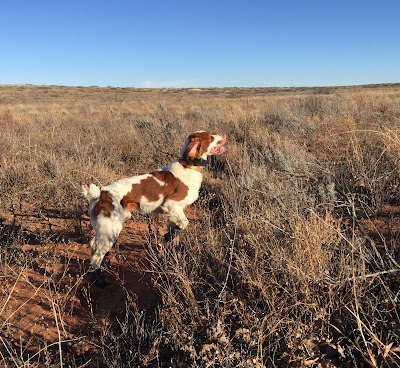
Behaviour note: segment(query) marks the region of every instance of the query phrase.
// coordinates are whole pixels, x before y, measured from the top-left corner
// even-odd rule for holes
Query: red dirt
[[[0,275],[0,323],[10,346],[16,347],[20,344],[26,349],[35,351],[47,345],[58,343],[58,330],[56,324],[55,311],[62,340],[80,340],[76,336],[88,329],[95,319],[124,316],[126,303],[135,302],[139,310],[154,311],[159,301],[159,295],[153,286],[149,272],[148,246],[157,247],[155,236],[149,234],[147,218],[139,217],[126,223],[118,241],[103,262],[104,271],[108,285],[103,289],[94,287],[91,273],[84,274],[89,270],[90,251],[88,243],[93,233],[89,219],[85,216],[79,221],[63,216],[52,209],[45,208],[39,209],[29,205],[24,205],[14,214],[0,214],[0,226],[10,228],[10,235],[21,241],[12,247],[18,252],[14,260],[4,263],[7,265]],[[166,228],[162,222],[154,220],[152,229],[157,228],[158,234],[163,234]],[[188,215],[189,219],[197,217],[193,206]]]
[[[388,246],[399,248],[400,244],[400,206],[396,206],[388,204],[382,205],[382,210],[375,216],[367,218],[362,218],[359,222],[369,236],[373,239],[377,246],[382,246],[385,244]]]

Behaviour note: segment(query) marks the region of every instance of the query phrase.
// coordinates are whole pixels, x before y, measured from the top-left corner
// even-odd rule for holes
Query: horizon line
[[[377,86],[392,86],[399,85],[400,87],[400,82],[384,82],[380,83],[351,84],[335,85],[324,85],[306,86],[302,85],[290,86],[258,86],[254,87],[244,86],[236,86],[214,87],[199,87],[195,86],[191,87],[144,87],[124,86],[126,87],[109,85],[108,86],[90,85],[74,85],[52,84],[38,84],[26,83],[24,84],[0,83],[0,86],[21,86],[44,87],[54,87],[77,88],[95,88],[108,89],[112,88],[125,89],[156,90],[193,90],[197,89],[201,90],[212,89],[279,89],[302,88],[307,88],[311,89],[316,88],[343,88],[354,87]]]

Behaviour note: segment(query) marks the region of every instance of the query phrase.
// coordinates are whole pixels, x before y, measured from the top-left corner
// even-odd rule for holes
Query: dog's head
[[[226,134],[218,135],[213,135],[207,132],[203,131],[199,131],[191,134],[187,139],[180,153],[182,159],[188,161],[192,161],[195,159],[201,159],[206,160],[209,155],[217,155],[223,153],[225,149],[224,145],[226,141]]]

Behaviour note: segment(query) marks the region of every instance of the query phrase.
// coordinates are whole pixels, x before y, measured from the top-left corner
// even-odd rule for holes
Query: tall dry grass
[[[179,246],[166,248],[163,254],[149,250],[150,272],[161,299],[155,316],[139,310],[134,301],[127,300],[126,318],[102,322],[93,315],[94,326],[85,338],[94,340],[101,348],[86,366],[201,367],[277,367],[298,366],[321,367],[394,367],[400,365],[399,272],[400,229],[394,227],[400,214],[394,210],[387,219],[388,229],[376,228],[377,238],[363,227],[364,220],[372,221],[381,215],[385,204],[399,209],[400,147],[400,87],[395,85],[370,88],[263,90],[146,90],[12,86],[0,88],[0,153],[1,171],[0,204],[3,213],[24,203],[46,204],[69,211],[84,211],[85,205],[75,187],[90,180],[103,185],[115,179],[160,167],[171,161],[189,132],[201,129],[227,133],[227,154],[212,161],[197,204],[201,217],[183,233]],[[17,241],[0,226],[1,238],[8,244],[0,250],[3,267],[16,261],[12,256]],[[3,362],[23,364],[19,354],[1,349]],[[65,354],[64,358],[70,366],[84,366],[84,359]],[[60,363],[58,351],[41,362],[49,366]],[[0,305],[4,304],[9,294],[3,292]]]

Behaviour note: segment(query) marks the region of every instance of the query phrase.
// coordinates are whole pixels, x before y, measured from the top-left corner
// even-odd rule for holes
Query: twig
[[[377,346],[381,346],[384,350],[386,346],[377,336],[376,336],[374,332],[370,330],[366,324],[362,321],[357,312],[357,315],[348,307],[346,305],[345,308],[356,318],[360,328],[361,328],[361,325],[366,330],[375,342]],[[400,358],[399,357],[395,352],[391,351],[391,352],[396,358]],[[368,353],[371,354],[370,349],[367,348]],[[372,357],[374,361],[376,360],[374,358],[374,357]],[[364,339],[364,335],[362,333],[362,335]],[[375,366],[377,366],[376,363],[377,362],[375,362]]]
[[[363,279],[379,277],[380,276],[395,273],[400,273],[400,269],[390,269],[392,270],[387,270],[374,273],[365,275],[354,276],[347,278],[345,280],[341,280],[334,283],[336,284],[339,284],[344,282],[351,281],[358,279]]]
[[[57,332],[58,334],[59,356],[60,354],[60,367],[62,368],[63,366],[62,348],[61,343],[61,335],[58,323],[57,313],[55,307],[54,299],[53,298],[51,289],[50,284],[50,280],[48,283],[49,295],[53,312],[55,320]]]
[[[19,307],[10,314],[0,327],[0,329],[6,325],[7,323],[12,317],[14,315],[36,296],[36,294],[40,291],[41,287],[45,284],[45,280],[39,287],[37,287],[33,295],[22,303]],[[30,285],[34,287],[29,281],[30,280],[26,280]],[[13,272],[14,272],[9,266],[8,266],[12,271]]]
[[[29,363],[29,361],[30,361],[38,355],[43,351],[47,349],[52,346],[60,344],[58,343],[60,342],[56,342],[45,346],[45,347],[41,349],[33,355],[27,359],[28,360],[24,363]],[[65,341],[61,341],[61,343],[66,343],[71,342],[78,341],[83,339],[83,337],[79,337],[79,338],[64,340]]]
[[[0,355],[2,360],[4,364],[4,367],[8,366],[7,365],[4,357],[1,351],[0,350]]]
[[[12,354],[9,350],[8,347],[0,335],[0,339],[8,353],[13,361],[16,367],[18,367],[18,365],[14,358]]]
[[[11,297],[11,295],[12,295],[15,288],[22,274],[22,270],[18,275],[17,279],[14,284],[4,304],[0,312],[0,316],[2,314]]]

